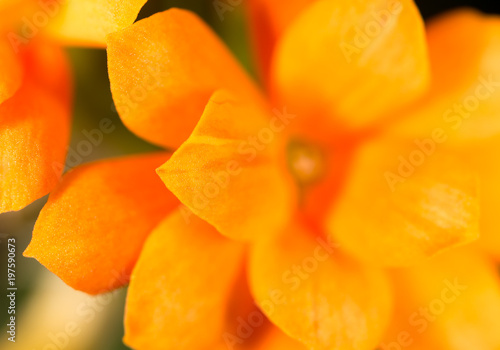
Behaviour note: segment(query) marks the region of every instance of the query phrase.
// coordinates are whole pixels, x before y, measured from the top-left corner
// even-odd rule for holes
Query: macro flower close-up
[[[84,0],[61,5],[63,18],[55,16],[44,32],[54,51],[30,45],[19,54],[6,44],[5,72],[0,94],[2,175],[1,211],[19,210],[49,192],[48,197],[5,219],[33,234],[21,258],[21,248],[6,243],[7,263],[37,260],[49,273],[37,266],[44,277],[29,300],[52,300],[45,290],[58,290],[68,310],[46,318],[47,325],[64,323],[73,312],[77,319],[25,345],[45,349],[212,349],[396,350],[403,349],[495,350],[500,348],[500,221],[495,213],[500,206],[500,168],[495,164],[500,147],[500,17],[471,8],[455,8],[423,19],[424,4],[410,0],[306,0],[188,1],[185,9],[153,3],[118,3]],[[73,137],[84,116],[99,115],[99,129],[81,132],[88,139],[68,148],[72,93],[77,99]],[[115,121],[97,107],[99,91],[110,90]],[[83,142],[96,156],[68,167],[70,159],[82,156]],[[10,345],[15,347],[16,323],[6,316]],[[70,50],[71,66],[59,44],[95,48]],[[9,265],[6,291],[15,284],[15,269]],[[103,327],[124,340],[111,346]],[[124,126],[112,142],[105,140],[119,123]],[[22,314],[37,317],[36,301]],[[76,76],[76,90],[69,84],[71,69]],[[0,239],[17,241],[1,229]],[[97,57],[105,61],[105,69],[96,65]],[[55,274],[67,287],[51,279]]]

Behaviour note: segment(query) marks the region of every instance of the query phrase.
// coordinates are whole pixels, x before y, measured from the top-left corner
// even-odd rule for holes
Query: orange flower
[[[479,224],[495,226],[496,222],[479,222],[478,179],[465,153],[493,141],[498,133],[494,113],[500,106],[495,77],[500,21],[468,11],[454,13],[432,24],[425,35],[422,21],[412,1],[296,1],[297,10],[281,12],[272,1],[258,0],[251,3],[255,22],[264,17],[269,38],[257,31],[262,76],[269,91],[266,97],[250,80],[217,37],[192,13],[174,9],[155,15],[107,37],[110,82],[115,103],[124,123],[138,135],[175,152],[171,154],[143,155],[88,164],[70,171],[51,195],[36,224],[33,239],[24,255],[35,257],[72,287],[91,293],[107,292],[130,281],[125,318],[125,343],[136,349],[176,349],[225,348],[362,349],[410,347],[450,349],[494,349],[499,347],[500,284],[489,259],[472,249],[444,254],[427,262],[428,257],[479,238]],[[468,118],[456,113],[453,103],[464,103]],[[466,52],[465,59],[448,60],[449,55]],[[382,268],[397,266],[395,274]],[[167,190],[152,171],[156,169]],[[474,109],[466,99],[478,104]]]
[[[145,1],[133,1],[117,7],[118,1],[89,0],[69,1],[64,3],[53,0],[0,0],[0,13],[2,20],[0,27],[0,127],[0,213],[21,209],[35,200],[45,195],[56,185],[63,170],[60,164],[64,164],[70,129],[71,89],[69,66],[64,52],[59,45],[61,42],[73,45],[105,46],[105,35],[132,24]]]

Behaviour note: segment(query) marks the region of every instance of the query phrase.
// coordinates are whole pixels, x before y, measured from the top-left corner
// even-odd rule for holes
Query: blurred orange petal
[[[395,315],[390,330],[381,345],[381,349],[403,348],[410,350],[434,349],[447,350],[500,349],[500,317],[500,283],[496,266],[476,252],[463,250],[447,253],[420,266],[410,269],[397,270],[395,281],[397,287]]]
[[[364,145],[358,150],[352,162],[350,175],[341,194],[332,208],[327,224],[330,233],[345,249],[361,259],[384,265],[406,265],[416,263],[445,249],[470,242],[479,237],[479,202],[478,183],[476,175],[458,155],[429,140],[418,140],[414,143],[388,140],[375,140]]]
[[[258,64],[262,79],[267,83],[271,59],[276,42],[285,30],[295,18],[299,16],[302,11],[316,0],[252,0],[248,1],[249,27],[252,37],[255,54],[255,58]]]
[[[71,69],[68,57],[64,49],[55,43],[46,39],[40,40],[34,39],[28,48],[22,52],[22,58],[24,66],[25,74],[32,81],[46,91],[49,92],[62,103],[70,108],[73,96],[72,75]]]
[[[346,349],[373,350],[381,338],[388,322],[391,308],[391,295],[388,283],[382,272],[359,264],[336,251],[324,240],[319,238],[315,241],[311,234],[296,224],[290,224],[281,237],[259,241],[251,250],[249,267],[251,288],[256,301],[269,319],[290,336],[300,341],[312,349]]]
[[[132,274],[127,298],[125,324],[125,343],[137,350],[192,349],[210,349],[223,342],[223,333],[229,323],[237,322],[230,317],[232,296],[242,268],[244,250],[242,245],[223,238],[212,227],[202,220],[192,216],[187,220],[182,211],[176,211],[156,228],[147,240],[138,262]]]
[[[468,162],[470,167],[476,171],[479,175],[481,187],[480,204],[481,213],[480,218],[480,237],[477,244],[498,261],[500,261],[500,222],[498,212],[500,205],[500,186],[499,182],[500,176],[500,165],[498,161],[498,154],[500,147],[500,135],[494,138],[461,147],[460,151]]]
[[[429,73],[423,22],[415,5],[411,0],[392,1],[380,0],[364,0],[355,2],[347,0],[327,0],[314,3],[292,24],[278,45],[273,65],[273,87],[283,104],[302,117],[303,122],[310,124],[312,118],[317,123],[321,120],[316,132],[339,132],[343,129],[355,129],[370,126],[420,96],[427,89]]]
[[[272,324],[267,331],[261,338],[258,344],[254,347],[244,348],[242,349],[269,350],[276,350],[280,349],[295,350],[307,350],[308,348],[303,344],[299,342],[288,336],[280,330],[280,328]]]
[[[3,33],[3,38],[6,38],[9,43],[17,43],[17,39],[15,31],[15,28],[19,26],[19,22],[21,18],[27,14],[37,10],[37,4],[35,0],[0,0],[0,15],[2,19],[0,22],[0,33]],[[0,57],[4,58],[3,53]]]
[[[113,0],[67,0],[63,1],[55,0],[47,0],[39,3],[43,5],[43,11],[50,19],[50,23],[47,29],[50,35],[66,44],[81,46],[101,47],[105,47],[106,43],[106,35],[117,31],[127,27],[133,24],[137,17],[146,0],[129,0],[125,1]]]
[[[108,36],[108,58],[109,74],[114,101],[117,109],[125,125],[142,138],[162,146],[176,148],[186,140],[196,125],[212,93],[219,88],[226,88],[246,96],[258,96],[253,84],[225,46],[209,28],[194,14],[184,10],[172,9],[139,21],[127,29]]]
[[[447,132],[448,143],[453,144],[485,139],[500,134],[500,64],[500,18],[481,14],[472,10],[461,10],[446,14],[430,22],[427,31],[427,36],[432,72],[432,85],[426,96],[410,109],[408,117],[390,127],[389,133],[411,137],[429,137],[435,129],[441,128]]]
[[[24,77],[21,87],[12,97],[0,105],[0,212],[19,210],[48,193],[56,184],[62,172],[61,167],[56,165],[64,163],[70,130],[70,120],[71,80],[66,56],[62,49],[45,41],[37,41],[17,57],[22,66]],[[13,73],[16,67],[9,67]]]
[[[124,285],[128,282],[129,276],[142,248],[143,243],[151,231],[169,212],[179,205],[177,199],[167,191],[153,170],[168,158],[168,154],[150,154],[96,162],[77,167],[64,176],[61,183],[50,195],[47,203],[41,211],[34,228],[32,241],[24,253],[25,256],[33,257],[73,288],[92,294],[102,293]]]
[[[6,100],[14,95],[21,85],[23,73],[22,66],[18,56],[15,55],[14,52],[10,46],[2,40],[0,40],[0,55],[1,59],[0,70],[0,104]]]

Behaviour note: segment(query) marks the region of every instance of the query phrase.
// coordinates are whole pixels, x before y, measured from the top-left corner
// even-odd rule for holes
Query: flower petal
[[[0,40],[0,55],[1,59],[0,70],[0,104],[6,100],[14,95],[21,85],[23,72],[21,63],[18,57],[14,53],[11,47],[10,47],[2,40]]]
[[[258,106],[241,101],[226,91],[218,91],[213,95],[192,135],[173,155],[167,162],[158,169],[158,173],[168,188],[188,207],[197,215],[216,227],[220,233],[232,238],[247,240],[263,235],[273,234],[287,223],[295,202],[291,178],[286,177],[284,169],[278,161],[278,157],[283,155],[284,147],[280,133],[284,131],[286,121],[281,120],[276,116],[267,121],[265,111]]]
[[[500,136],[472,144],[465,144],[459,149],[463,156],[468,162],[470,167],[478,172],[481,186],[480,205],[481,212],[480,219],[480,237],[477,243],[481,247],[498,261],[500,261],[500,222],[498,219],[498,208],[500,208],[500,186],[498,181],[500,178],[500,165],[498,162],[498,152],[500,149]]]
[[[64,163],[67,145],[69,137],[70,119],[69,110],[65,108],[55,99],[44,90],[30,83],[26,83],[12,98],[0,105],[0,213],[21,209],[45,195],[56,185],[62,172],[62,168],[53,165]]]
[[[2,19],[0,23],[0,31],[5,39],[6,38],[9,43],[17,43],[17,36],[16,31],[19,27],[21,22],[26,14],[31,14],[39,10],[39,6],[35,0],[0,0],[0,15]]]
[[[389,133],[411,137],[429,137],[436,128],[445,129],[448,135],[447,143],[454,144],[486,138],[500,134],[500,67],[497,63],[500,59],[500,19],[496,16],[486,16],[471,10],[460,10],[445,15],[434,21],[428,26],[427,36],[432,72],[432,85],[426,96],[412,108],[408,117],[390,127]]]
[[[265,335],[263,335],[258,344],[254,347],[243,348],[245,349],[260,350],[276,350],[280,349],[295,350],[307,350],[308,348],[303,344],[295,340],[288,336],[280,330],[277,326],[271,325],[270,329],[266,331]]]
[[[347,250],[361,259],[384,265],[404,265],[413,264],[450,247],[470,242],[479,237],[479,207],[478,184],[476,175],[458,155],[430,140],[418,140],[414,143],[388,140],[374,140],[364,145],[357,151],[351,166],[351,171],[342,193],[332,207],[327,223],[328,231]]]
[[[262,78],[267,84],[271,58],[276,42],[294,19],[309,5],[317,0],[252,0],[248,2],[250,30]]]
[[[256,26],[260,23],[264,22],[268,22],[269,32],[273,37],[279,37],[288,27],[300,14],[307,6],[312,4],[317,0],[294,0],[290,1],[280,0],[250,0],[249,5],[251,10],[256,12],[251,14],[257,16],[252,19],[255,21],[252,25]]]
[[[209,224],[194,216],[187,217],[178,209],[160,224],[152,233],[146,243],[132,274],[127,299],[125,322],[125,342],[136,350],[191,349],[208,349],[223,341],[223,333],[234,320],[230,316],[235,305],[231,305],[236,284],[243,269],[243,245],[223,238]]]
[[[35,258],[73,288],[92,294],[102,293],[126,284],[133,267],[139,255],[143,243],[153,228],[172,210],[180,204],[174,196],[167,191],[154,173],[154,169],[168,158],[167,154],[153,154],[122,158],[92,163],[75,168],[66,174],[57,188],[50,195],[47,203],[42,210],[35,225],[32,241],[23,255]]]
[[[18,59],[22,66],[24,80],[19,90],[9,99],[0,105],[0,212],[18,210],[45,195],[55,186],[62,172],[61,168],[53,165],[64,163],[70,130],[71,79],[66,56],[62,49],[46,41],[38,40],[20,54]]]
[[[23,54],[24,67],[26,76],[37,85],[41,87],[46,91],[49,92],[62,103],[68,107],[72,104],[73,91],[71,69],[67,55],[64,49],[52,42],[45,40],[35,40]]]
[[[208,27],[195,15],[186,10],[172,9],[140,21],[126,29],[108,36],[108,62],[111,87],[116,107],[125,125],[142,138],[162,146],[176,148],[188,137],[196,125],[211,94],[218,88],[227,88],[244,95],[258,96],[255,87],[225,46]]]
[[[429,73],[423,22],[415,5],[412,0],[387,1],[383,0],[365,0],[351,1],[325,0],[314,3],[293,23],[279,44],[272,67],[275,92],[288,107],[303,118],[304,123],[309,123],[312,117],[319,123],[318,131],[336,132],[340,130],[361,128],[375,123],[421,95],[427,86]]]
[[[346,349],[373,350],[381,338],[389,321],[391,298],[388,282],[383,274],[378,270],[369,268],[341,255],[323,239],[319,238],[315,242],[310,232],[295,223],[290,225],[281,237],[260,241],[252,248],[249,265],[251,289],[256,300],[265,314],[287,334],[303,343],[312,349]]]
[[[454,250],[415,268],[399,270],[394,278],[397,287],[395,315],[392,325],[382,344],[382,349],[394,348],[396,342],[402,348],[411,350],[424,349],[458,350],[481,349],[498,349],[500,345],[500,286],[497,268],[483,256],[471,251],[458,251]]]
[[[105,39],[107,35],[127,27],[133,24],[137,17],[146,0],[130,0],[126,1],[112,0],[74,0],[62,1],[51,0],[42,2],[44,13],[50,17],[50,23],[47,29],[51,35],[61,41],[72,45],[98,47],[105,47],[106,43]]]

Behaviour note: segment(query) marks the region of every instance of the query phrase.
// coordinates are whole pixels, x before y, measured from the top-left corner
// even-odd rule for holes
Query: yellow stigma
[[[325,156],[321,148],[313,144],[301,141],[302,140],[291,140],[287,147],[287,158],[288,166],[292,174],[300,185],[307,185],[315,182],[321,178],[325,171]]]

